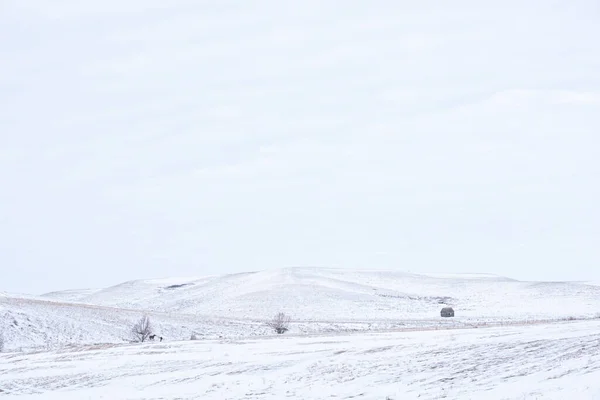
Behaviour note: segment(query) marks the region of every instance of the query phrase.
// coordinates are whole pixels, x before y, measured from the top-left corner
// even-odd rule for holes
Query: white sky
[[[64,288],[105,286],[136,278],[214,274],[303,265],[450,272],[490,272],[525,280],[600,280],[600,4],[597,0],[577,1],[294,1],[108,0],[89,2],[77,0],[0,0],[0,291],[39,293]]]

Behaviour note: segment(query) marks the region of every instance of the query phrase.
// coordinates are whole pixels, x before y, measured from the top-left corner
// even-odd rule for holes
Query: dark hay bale
[[[444,307],[441,311],[441,317],[454,317],[455,313],[452,307]]]

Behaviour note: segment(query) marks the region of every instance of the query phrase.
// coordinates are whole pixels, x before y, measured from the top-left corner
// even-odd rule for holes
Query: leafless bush
[[[268,326],[275,330],[276,334],[282,334],[289,330],[289,326],[291,318],[282,312],[278,312],[272,320],[268,322]]]
[[[145,315],[133,326],[132,330],[132,334],[134,341],[139,342],[145,342],[153,332],[153,328],[149,316]]]
[[[4,340],[4,336],[3,332],[0,332],[0,352],[3,352],[4,348],[4,344],[5,344]]]

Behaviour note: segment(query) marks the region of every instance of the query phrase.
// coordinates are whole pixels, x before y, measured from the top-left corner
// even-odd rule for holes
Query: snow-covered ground
[[[270,334],[263,321],[254,322],[249,320],[242,321],[233,319],[200,317],[189,315],[131,310],[101,306],[7,296],[0,298],[0,325],[5,341],[5,349],[13,351],[29,351],[40,349],[58,348],[70,345],[110,343],[123,343],[132,340],[130,333],[133,324],[145,314],[150,316],[156,333],[170,340],[189,339],[193,333],[200,338],[241,337]]]
[[[416,274],[386,271],[303,268],[289,268],[239,274],[193,278],[175,278],[132,281],[104,289],[72,290],[37,296],[2,294],[0,298],[0,321],[7,349],[28,351],[62,347],[75,344],[123,343],[129,342],[131,326],[144,314],[149,314],[158,334],[170,341],[189,339],[192,334],[205,339],[270,335],[265,323],[277,312],[282,311],[293,318],[289,335],[341,332],[430,329],[517,324],[573,318],[594,318],[600,311],[600,287],[582,283],[556,282],[521,282],[497,276],[477,274]],[[454,306],[457,317],[450,319],[440,319],[439,312],[444,305]]]
[[[6,350],[0,357],[0,394],[25,398],[74,399],[290,399],[437,399],[600,399],[600,318],[600,285],[570,282],[522,282],[498,276],[479,274],[417,274],[385,271],[302,268],[285,269],[209,277],[138,280],[103,289],[68,290],[40,296],[0,293],[0,324]],[[141,345],[131,344],[130,328],[143,314],[149,314],[157,334],[166,340]],[[274,335],[265,323],[279,310],[294,318],[285,336]],[[439,311],[446,304],[456,308],[456,318],[440,318]],[[589,320],[564,322],[567,318]],[[193,333],[199,340],[189,341]]]
[[[558,323],[549,325],[418,332],[396,332],[346,335],[336,334],[313,337],[284,336],[235,340],[220,340],[120,345],[92,346],[26,354],[18,353],[0,355],[0,394],[25,399],[50,399],[71,400],[94,399],[207,399],[223,400],[262,399],[357,399],[372,400],[443,399],[561,399],[600,399],[600,321]]]

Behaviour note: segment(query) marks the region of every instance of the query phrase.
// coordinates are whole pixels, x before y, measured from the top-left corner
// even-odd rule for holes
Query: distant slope
[[[482,274],[417,274],[389,271],[307,268],[289,268],[284,269],[198,278],[178,278],[131,281],[81,296],[77,300],[90,304],[137,309],[148,309],[162,312],[207,315],[236,318],[267,319],[276,312],[283,311],[293,316],[296,320],[313,321],[363,321],[438,318],[441,306],[450,305],[456,308],[457,317],[523,319],[595,315],[600,309],[600,287],[578,283],[560,282],[522,282],[498,276]]]
[[[0,296],[0,325],[5,341],[6,350],[32,349],[41,347],[48,348],[61,347],[68,344],[119,343],[132,340],[130,333],[132,326],[146,312],[139,310],[130,310],[99,306],[30,298],[15,297],[8,295]],[[201,338],[237,337],[269,334],[269,330],[260,322],[238,321],[227,319],[213,319],[182,315],[151,312],[149,314],[156,333],[170,341],[175,340],[189,339],[193,332]]]
[[[97,289],[72,289],[74,290],[69,290],[53,292],[42,295],[42,297],[70,302],[76,302],[80,301],[85,298],[90,296],[99,290]]]

